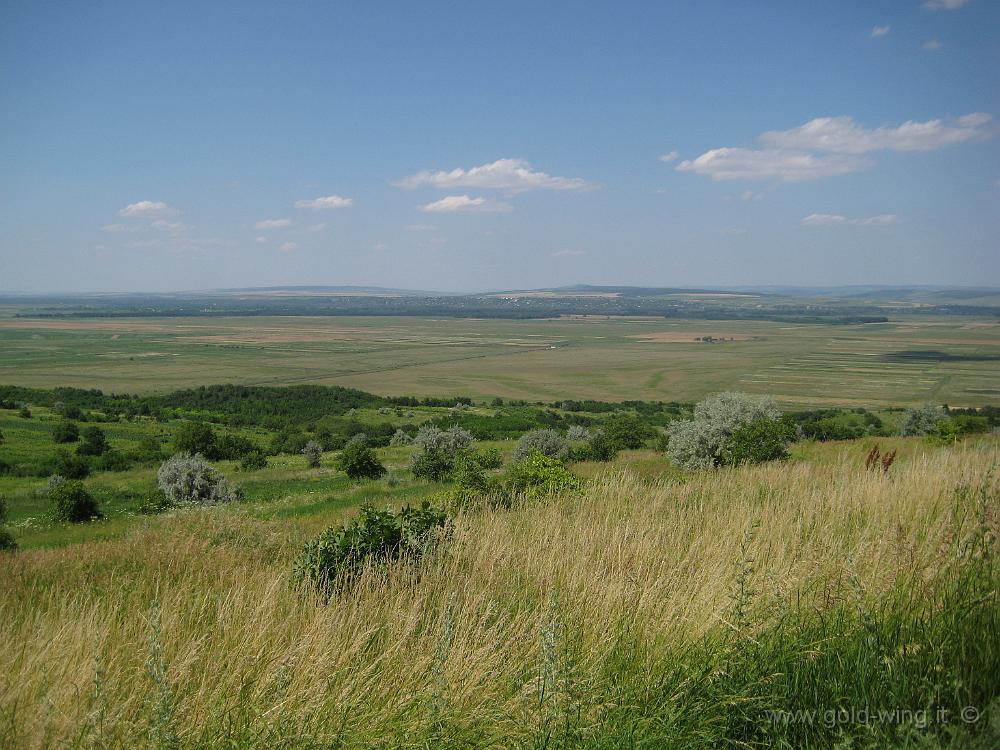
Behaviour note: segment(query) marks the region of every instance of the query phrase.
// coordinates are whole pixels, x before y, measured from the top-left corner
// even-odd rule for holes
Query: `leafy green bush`
[[[173,436],[173,448],[175,453],[193,455],[198,454],[212,459],[216,452],[216,441],[217,437],[211,426],[203,422],[191,420],[187,420],[178,426]]]
[[[426,450],[411,456],[411,470],[414,476],[431,481],[446,481],[451,475],[456,461],[443,452]]]
[[[570,456],[571,460],[607,462],[613,460],[617,457],[618,451],[617,444],[601,429],[595,429],[590,434],[589,440],[582,445],[572,447]]]
[[[102,516],[97,503],[94,499],[85,489],[81,481],[75,480],[68,480],[54,486],[47,492],[47,496],[52,505],[52,515],[55,520],[60,522],[83,523]]]
[[[244,455],[240,462],[240,469],[243,471],[253,471],[265,469],[268,465],[268,460],[266,455],[262,451],[258,450]]]
[[[452,475],[454,480],[460,488],[482,492],[488,492],[495,488],[496,482],[496,477],[492,472],[502,466],[502,457],[497,449],[479,449],[463,452],[456,460]]]
[[[636,415],[631,413],[614,414],[602,424],[602,428],[607,438],[616,450],[641,448],[650,439],[655,435],[653,429]]]
[[[224,476],[200,455],[177,454],[163,463],[159,468],[157,474],[157,482],[159,487],[169,501],[174,504],[187,504],[210,505],[240,500],[243,493],[237,488],[231,487]]]
[[[411,457],[411,469],[415,476],[433,481],[444,481],[450,477],[459,455],[471,449],[475,441],[470,432],[456,426],[445,431],[435,426],[420,427],[412,443],[422,449]]]
[[[56,456],[53,473],[69,479],[75,479],[79,480],[88,477],[91,471],[91,466],[83,457],[71,455],[66,450],[60,450]]]
[[[8,515],[8,508],[6,500],[3,496],[0,496],[0,551],[12,551],[17,549],[17,544],[13,537],[5,527]]]
[[[56,425],[53,431],[53,441],[58,444],[73,443],[78,441],[80,437],[80,432],[77,424],[70,421],[62,421]]]
[[[386,563],[406,555],[418,556],[428,550],[446,532],[450,519],[446,512],[424,501],[419,508],[404,507],[397,513],[390,509],[377,510],[369,506],[363,507],[358,516],[339,527],[331,527],[306,545],[294,563],[293,580],[297,586],[313,586],[327,596],[341,584],[346,583],[367,563]]]
[[[783,420],[759,419],[738,428],[724,441],[721,451],[721,463],[725,465],[757,464],[775,460],[784,460],[789,456],[787,446],[795,440],[796,432],[794,426]]]
[[[535,497],[578,489],[581,485],[580,479],[570,472],[561,461],[534,451],[521,461],[513,463],[509,466],[503,478],[503,487],[510,494],[524,494],[530,497]]]
[[[82,432],[83,441],[76,451],[78,455],[85,456],[101,456],[108,448],[108,446],[105,433],[96,426],[86,427]]]
[[[351,480],[372,479],[378,479],[386,473],[386,467],[381,463],[373,450],[362,440],[351,440],[337,456],[336,463],[338,469],[345,472]]]
[[[523,460],[535,452],[541,453],[543,455],[560,460],[564,460],[569,456],[570,448],[568,439],[560,432],[550,429],[540,429],[527,432],[520,437],[511,458],[515,463]]]
[[[319,468],[321,464],[322,450],[322,446],[316,441],[311,440],[306,443],[301,452],[306,457],[307,468]]]

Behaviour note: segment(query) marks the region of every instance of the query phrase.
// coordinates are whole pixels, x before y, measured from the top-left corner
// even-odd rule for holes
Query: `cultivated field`
[[[551,401],[572,398],[694,401],[709,393],[729,389],[772,394],[785,406],[850,405],[877,407],[902,405],[931,400],[955,406],[994,404],[1000,397],[1000,321],[962,317],[902,317],[887,324],[813,325],[766,322],[584,318],[524,321],[395,317],[316,317],[24,319],[0,318],[0,383],[47,387],[72,385],[114,392],[162,392],[195,384],[227,382],[274,385],[304,383],[351,386],[380,394],[462,395]],[[714,343],[694,340],[713,336]]]

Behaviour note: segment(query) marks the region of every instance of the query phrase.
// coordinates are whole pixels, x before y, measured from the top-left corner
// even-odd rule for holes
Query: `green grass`
[[[832,326],[758,322],[647,319],[505,320],[350,317],[323,318],[293,317],[46,320],[0,319],[0,382],[37,387],[68,385],[138,393],[163,392],[199,383],[287,384],[308,383],[351,386],[383,395],[464,395],[550,401],[573,398],[695,401],[712,392],[729,389],[771,394],[787,406],[854,405],[875,408],[932,400],[956,406],[995,403],[1000,396],[1000,324],[994,319],[920,317],[904,314],[886,324]],[[693,342],[699,335],[742,339],[710,344]],[[650,336],[668,337],[669,342],[648,340]]]

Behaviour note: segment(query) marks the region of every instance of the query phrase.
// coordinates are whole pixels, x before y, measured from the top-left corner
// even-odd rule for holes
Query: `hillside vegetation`
[[[791,462],[699,472],[682,479],[643,478],[631,470],[600,464],[582,490],[515,502],[510,509],[478,507],[457,514],[449,534],[420,558],[370,565],[330,599],[289,585],[292,563],[299,550],[337,515],[258,519],[240,505],[182,510],[145,519],[115,539],[4,556],[0,608],[5,637],[0,660],[0,747],[793,747],[834,745],[996,747],[1000,707],[1000,609],[997,605],[998,449],[995,437],[949,447],[933,447],[912,438],[888,472],[866,469],[861,443],[814,445]],[[863,722],[838,711],[885,712]]]

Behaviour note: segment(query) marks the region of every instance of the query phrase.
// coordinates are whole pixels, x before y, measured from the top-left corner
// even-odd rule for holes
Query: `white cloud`
[[[270,240],[266,237],[264,236],[259,236],[255,238],[255,241],[259,243],[266,243]]]
[[[862,218],[850,218],[837,214],[823,214],[815,213],[800,219],[800,225],[809,227],[839,225],[873,226],[894,224],[899,222],[899,218],[893,214],[883,214]]]
[[[721,148],[711,150],[692,160],[684,160],[675,168],[679,171],[686,171],[709,176],[714,180],[753,179],[774,179],[791,182],[843,175],[863,168],[867,163],[857,158],[840,155],[821,156],[804,152],[772,149]]]
[[[763,198],[763,194],[747,190],[742,193],[740,197],[743,201],[760,200]]]
[[[553,257],[576,257],[583,256],[587,254],[585,250],[569,249],[565,249],[551,253]]]
[[[353,206],[353,199],[334,195],[305,200],[299,200],[294,204],[296,208],[319,209],[334,209],[347,208]]]
[[[179,232],[184,231],[187,227],[182,223],[168,221],[164,219],[156,219],[150,223],[151,228],[161,231],[174,232]]]
[[[923,4],[925,8],[932,10],[955,10],[960,8],[966,4],[969,0],[926,0]]]
[[[101,227],[101,230],[105,232],[114,232],[133,231],[134,227],[119,223],[114,223],[112,224],[108,224]]]
[[[421,186],[429,186],[444,189],[463,187],[482,189],[494,189],[518,192],[536,189],[569,190],[585,190],[595,186],[580,178],[572,178],[553,176],[532,169],[529,163],[522,159],[499,159],[497,161],[468,169],[457,168],[450,171],[423,171],[395,182],[394,186],[411,189]]]
[[[862,154],[880,150],[907,151],[928,151],[974,139],[987,136],[984,126],[993,119],[988,113],[972,113],[948,122],[938,119],[922,122],[908,121],[896,127],[882,127],[867,129],[859,125],[850,116],[816,118],[799,127],[784,131],[769,131],[761,135],[759,140],[771,148],[813,150],[845,154]]]
[[[505,203],[481,197],[471,197],[467,195],[454,195],[445,197],[437,201],[422,206],[421,210],[427,213],[453,213],[457,212],[472,213],[503,212],[512,210],[511,206]]]
[[[922,44],[922,49],[928,51],[938,51],[943,47],[943,43],[939,39],[934,38],[929,40]]]
[[[135,203],[129,204],[118,212],[119,215],[125,217],[152,217],[166,215],[174,212],[174,210],[164,202],[143,200]]]
[[[328,224],[324,222],[315,224],[306,227],[306,230],[310,232],[319,232],[325,230],[328,226]]]
[[[680,157],[678,151],[673,150],[658,157],[659,161],[664,162],[671,162],[676,160]]]
[[[389,249],[389,245],[382,242],[380,242],[373,245],[373,251],[378,252],[383,252]]]
[[[298,247],[297,243],[293,242],[286,242],[279,246],[279,250],[286,253],[295,251]]]
[[[279,219],[270,219],[258,221],[254,224],[254,228],[258,230],[264,230],[285,228],[291,225],[291,220],[284,218]]]
[[[848,116],[816,118],[791,130],[765,132],[758,137],[764,148],[719,148],[708,151],[695,159],[680,162],[675,169],[709,176],[716,180],[747,179],[772,179],[793,182],[847,174],[867,167],[870,163],[863,155],[882,150],[905,152],[929,151],[972,140],[990,137],[994,133],[986,127],[993,119],[988,113],[972,113],[946,121],[939,119],[922,122],[908,121],[894,127],[865,128]]]
[[[890,25],[881,26],[876,25],[872,29],[870,34],[872,38],[876,38],[888,35],[891,29]]]

